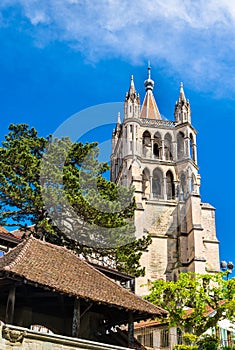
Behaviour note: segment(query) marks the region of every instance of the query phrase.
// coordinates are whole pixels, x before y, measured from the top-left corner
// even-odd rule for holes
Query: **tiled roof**
[[[17,237],[13,234],[4,228],[5,227],[0,226],[0,237],[7,240],[8,242],[8,240],[13,241],[17,243],[21,241],[21,239]]]
[[[100,272],[85,262],[65,248],[50,244],[30,237],[2,257],[0,259],[0,272],[7,272],[23,278],[30,282],[36,283],[41,286],[45,286],[59,292],[104,304],[138,312],[144,314],[144,318],[156,316],[166,316],[166,311],[142,299],[120,286]]]
[[[137,323],[134,324],[134,328],[136,329],[147,328],[149,327],[160,326],[164,324],[162,323],[158,320],[154,320],[148,319],[150,320],[141,321]]]
[[[141,321],[137,323],[135,323],[134,327],[135,329],[146,328],[157,326],[160,326],[167,323],[167,321],[166,321],[163,323],[158,320],[148,319],[150,320]],[[208,317],[212,315],[215,311],[213,308],[207,305],[203,314],[204,316]],[[194,309],[193,308],[189,308],[186,310],[184,310],[185,312],[183,316],[183,318],[186,318],[192,314]],[[218,302],[220,305],[225,303],[227,301],[223,300],[222,300]]]
[[[0,226],[0,233],[9,233],[9,231],[4,228],[5,227]]]
[[[156,103],[156,101],[153,95],[152,91],[148,90],[146,93],[143,103],[140,117],[143,118],[158,120],[160,120],[162,119]]]
[[[11,231],[11,234],[15,236],[16,237],[21,239],[21,238],[30,236],[35,230],[35,226],[33,225],[29,226],[28,226],[24,229],[21,228]]]

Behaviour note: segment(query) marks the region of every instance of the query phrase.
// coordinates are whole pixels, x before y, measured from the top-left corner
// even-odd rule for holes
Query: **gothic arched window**
[[[170,134],[168,132],[165,136],[164,141],[164,145],[165,159],[167,160],[171,160],[173,159],[172,152],[172,138]]]
[[[143,171],[142,176],[142,188],[143,196],[147,198],[149,198],[150,194],[150,173],[148,169],[146,167]]]
[[[182,173],[180,177],[180,195],[184,196],[183,197],[183,199],[185,198],[187,190],[186,183],[186,177],[184,173]]]
[[[193,136],[194,135],[190,134],[190,157],[195,163],[195,156],[194,141]]]
[[[194,174],[193,173],[190,179],[190,192],[195,192],[196,179]]]
[[[162,158],[161,151],[161,137],[159,133],[157,133],[154,135],[153,146],[153,153],[155,157],[159,159],[160,158]]]
[[[142,138],[143,150],[143,156],[147,156],[149,152],[151,149],[151,136],[149,132],[147,131],[146,130],[143,134]]]
[[[179,132],[177,136],[177,156],[178,160],[183,159],[184,155],[184,134],[181,132]]]
[[[173,175],[171,171],[169,171],[171,170],[167,171],[166,176],[166,187],[167,185],[166,191],[167,195],[167,199],[174,199],[175,197],[175,188]]]
[[[159,159],[160,157],[160,149],[158,144],[156,143],[154,143],[153,152],[155,156],[155,157]]]
[[[155,169],[153,172],[152,184],[152,188],[153,198],[163,198],[163,175],[161,170],[159,169]]]

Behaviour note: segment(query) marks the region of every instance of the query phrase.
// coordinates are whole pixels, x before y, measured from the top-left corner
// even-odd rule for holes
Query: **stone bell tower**
[[[214,272],[219,270],[219,243],[216,237],[215,218],[215,208],[207,203],[202,203],[200,195],[200,176],[198,172],[197,156],[196,131],[191,123],[191,115],[190,104],[185,95],[182,82],[180,86],[179,96],[175,105],[174,120],[170,121],[162,118],[153,94],[154,82],[151,78],[151,70],[149,66],[147,79],[144,83],[146,92],[142,106],[140,104],[140,98],[135,89],[133,77],[132,75],[129,90],[126,94],[124,105],[124,117],[122,123],[120,113],[112,138],[111,173],[111,180],[126,186],[134,186],[137,207],[135,214],[136,238],[148,234],[152,235],[152,242],[147,253],[142,256],[142,264],[146,270],[145,277],[138,278],[136,290],[137,294],[142,295],[148,293],[148,283],[161,278],[168,280],[176,280],[181,271],[186,272],[190,271],[199,273]]]

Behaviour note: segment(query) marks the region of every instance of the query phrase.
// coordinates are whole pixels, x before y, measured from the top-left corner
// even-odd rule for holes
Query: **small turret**
[[[183,87],[183,83],[181,81],[180,86],[180,92],[178,100],[175,105],[175,110],[174,114],[175,118],[175,121],[180,124],[181,123],[187,122],[191,123],[191,112],[189,100],[186,99]]]
[[[139,94],[137,94],[134,84],[134,80],[133,75],[131,77],[130,86],[125,98],[125,119],[130,118],[138,118],[140,113],[140,101]]]

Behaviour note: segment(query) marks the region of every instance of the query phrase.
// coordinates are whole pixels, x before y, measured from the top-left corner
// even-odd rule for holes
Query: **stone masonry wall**
[[[85,350],[127,350],[127,348],[117,346],[94,342],[86,340],[62,336],[55,334],[45,334],[33,331],[25,328],[9,325],[0,325],[0,349],[3,350],[78,350],[76,349]]]

